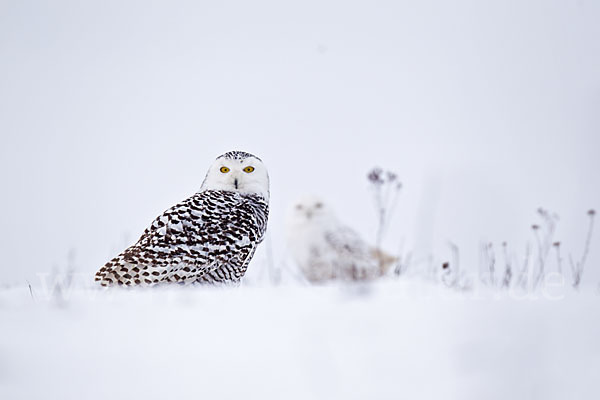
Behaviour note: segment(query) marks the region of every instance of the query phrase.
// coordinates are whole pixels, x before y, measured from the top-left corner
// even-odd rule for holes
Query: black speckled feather
[[[264,238],[268,216],[268,203],[262,196],[228,191],[205,190],[198,193],[165,211],[144,232],[136,244],[128,248],[101,268],[96,274],[96,279],[102,286],[117,285],[155,285],[167,282],[186,283],[201,283],[238,282],[244,274],[257,246]]]

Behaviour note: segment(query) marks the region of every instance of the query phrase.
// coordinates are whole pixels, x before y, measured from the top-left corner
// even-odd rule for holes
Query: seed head
[[[374,184],[379,185],[384,183],[382,176],[383,171],[379,168],[374,168],[374,169],[370,171],[367,177],[370,182]]]

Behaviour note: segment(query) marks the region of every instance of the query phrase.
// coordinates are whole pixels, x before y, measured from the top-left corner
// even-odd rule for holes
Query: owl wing
[[[335,254],[333,262],[336,268],[344,279],[360,280],[372,278],[382,275],[389,266],[384,264],[379,256],[380,251],[371,247],[353,230],[347,227],[340,227],[325,233],[325,241]],[[387,258],[385,264],[388,264]]]
[[[199,283],[238,283],[247,270],[248,265],[254,254],[258,243],[245,245],[239,249],[235,257],[230,258],[225,262],[220,264],[215,268],[209,270],[205,273],[199,276],[196,280]]]
[[[238,280],[244,272],[257,244],[263,239],[268,215],[268,205],[262,197],[241,195],[237,193],[224,191],[203,191],[172,207],[155,219],[136,243],[102,267],[96,275],[96,280],[105,286],[113,284],[138,285],[152,285],[164,282],[190,283],[201,281],[200,277],[218,270],[219,281]]]
[[[96,278],[102,285],[121,284],[129,285],[136,284],[145,284],[149,285],[172,280],[184,282],[206,272],[216,260],[208,260],[205,254],[199,250],[195,238],[201,238],[200,232],[203,228],[203,204],[195,195],[172,207],[156,218],[144,232],[136,244],[128,248],[103,266],[96,274]]]

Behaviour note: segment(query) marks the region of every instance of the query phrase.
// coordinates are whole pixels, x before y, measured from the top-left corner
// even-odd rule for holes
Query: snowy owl
[[[167,282],[186,283],[238,283],[245,272],[258,244],[263,240],[267,224],[269,204],[269,179],[266,167],[260,159],[246,152],[232,151],[218,157],[208,171],[199,192],[167,210],[153,221],[137,242],[102,267],[96,274],[95,280],[104,286],[115,285],[142,285],[149,286]]]
[[[327,205],[321,200],[315,197],[309,197],[296,202],[289,210],[286,226],[288,249],[304,275],[311,283],[335,279],[350,280],[366,280],[375,278],[383,275],[396,259],[380,250],[370,246],[354,231],[340,223]]]

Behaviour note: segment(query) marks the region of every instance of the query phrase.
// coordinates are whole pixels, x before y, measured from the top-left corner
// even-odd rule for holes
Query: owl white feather
[[[100,268],[95,278],[102,286],[119,285],[135,285],[150,286],[166,283],[237,283],[245,273],[258,244],[263,240],[268,219],[269,179],[266,168],[261,160],[249,153],[232,151],[217,158],[209,169],[199,192],[167,210],[153,221],[137,242]]]
[[[396,259],[364,241],[355,231],[339,222],[332,210],[319,198],[311,196],[298,200],[289,210],[286,223],[287,245],[292,257],[306,278],[313,283],[337,279],[346,280],[368,280],[384,275]]]

